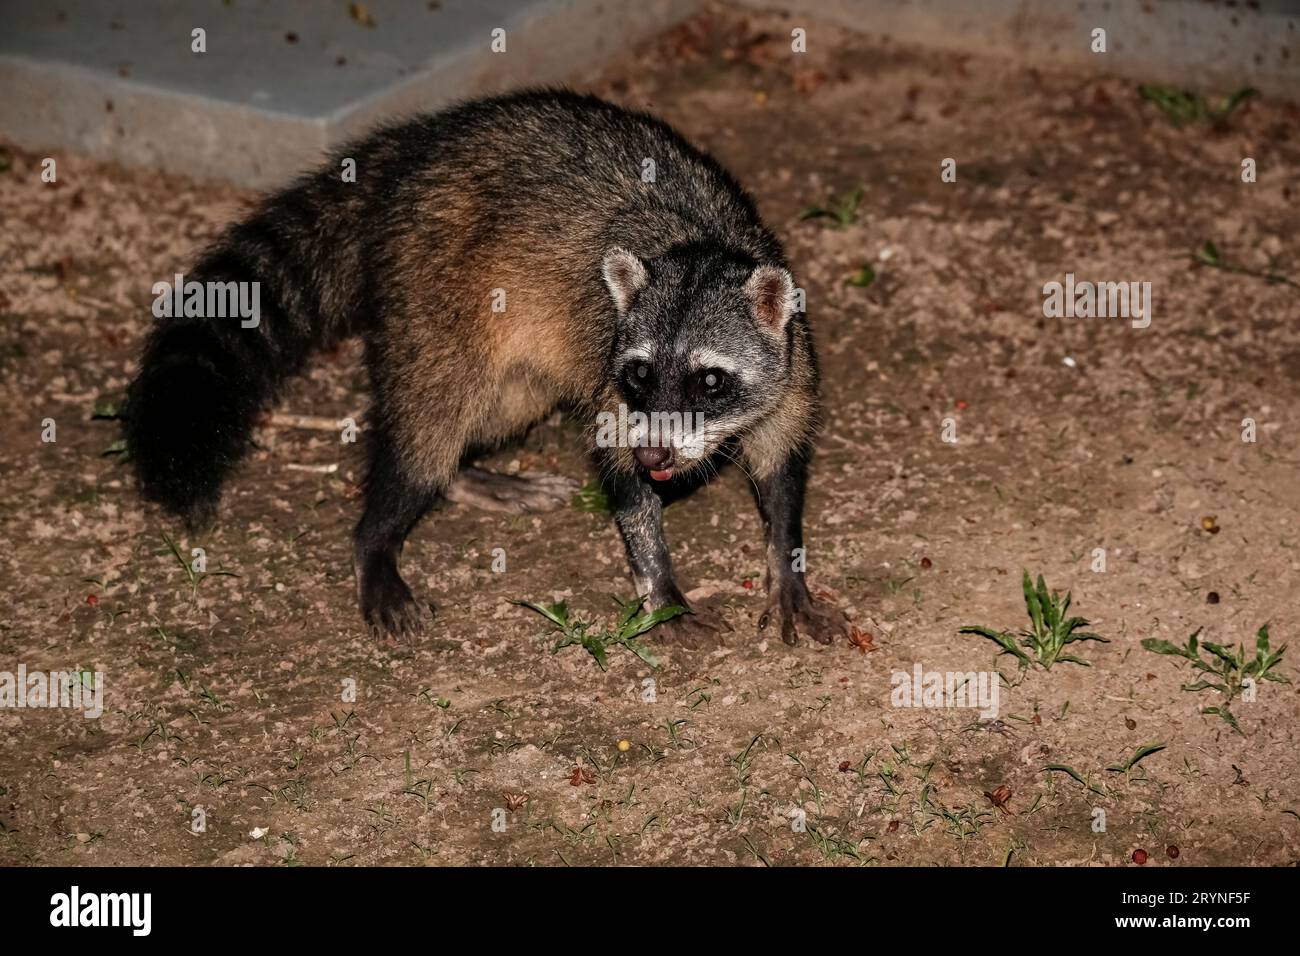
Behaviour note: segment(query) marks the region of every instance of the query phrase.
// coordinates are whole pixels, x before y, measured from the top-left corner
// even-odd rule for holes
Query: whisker
[[[718,453],[737,466],[746,476],[749,480],[758,496],[761,504],[761,489],[755,477],[742,460],[734,453],[724,445],[717,449]]]

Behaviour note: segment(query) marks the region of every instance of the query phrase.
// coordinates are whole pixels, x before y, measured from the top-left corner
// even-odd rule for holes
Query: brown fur
[[[195,521],[213,513],[222,483],[245,450],[255,415],[315,348],[356,332],[364,336],[373,388],[371,466],[365,513],[353,537],[363,612],[377,629],[401,631],[414,626],[419,606],[396,570],[402,543],[432,501],[448,489],[468,454],[518,434],[562,404],[594,429],[597,412],[615,412],[623,399],[612,358],[621,335],[662,336],[665,351],[682,330],[749,361],[735,433],[750,472],[779,499],[777,535],[783,548],[798,539],[805,462],[816,423],[817,372],[810,331],[802,314],[790,314],[792,284],[780,246],[762,224],[750,198],[719,165],[654,118],[566,92],[533,91],[473,103],[381,131],[339,152],[356,163],[356,183],[340,182],[337,161],[269,199],[206,254],[194,270],[201,279],[259,280],[267,290],[266,320],[253,333],[203,320],[161,327],[153,334],[132,393],[130,439],[146,492]],[[654,582],[653,607],[679,601],[659,527],[660,510],[633,481],[647,481],[629,448],[609,448],[600,456],[607,480],[618,474],[616,519],[629,545],[634,572]],[[632,298],[614,305],[605,266],[612,249],[643,279],[654,269],[674,279],[645,288],[644,295],[678,296],[630,326],[623,321]],[[196,379],[208,402],[176,403],[175,392]],[[788,607],[806,604],[802,578],[783,582]],[[676,463],[680,476],[706,467],[701,458]],[[505,311],[493,311],[495,289],[505,292]],[[654,181],[642,179],[647,159],[654,163]],[[717,405],[726,423],[734,406]]]

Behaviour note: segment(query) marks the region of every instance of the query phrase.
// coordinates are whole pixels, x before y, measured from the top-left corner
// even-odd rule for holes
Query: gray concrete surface
[[[326,148],[384,117],[437,106],[463,96],[521,85],[559,81],[572,71],[595,63],[694,10],[694,0],[442,0],[366,0],[367,19],[353,16],[345,0],[0,0],[0,134],[33,149],[74,149],[130,164],[146,165],[260,186],[271,185],[316,162]],[[494,28],[505,29],[506,52],[494,53],[490,47]],[[192,51],[192,30],[205,30],[206,53]]]
[[[372,24],[352,15],[345,0],[0,0],[0,135],[33,150],[74,150],[129,164],[151,166],[258,186],[271,186],[316,163],[327,148],[389,116],[435,107],[460,97],[522,85],[555,82],[578,69],[592,66],[703,6],[697,0],[366,0]],[[1260,0],[1255,4],[1183,0],[787,0],[778,7],[817,22],[927,45],[1004,55],[1032,62],[1223,90],[1251,84],[1274,96],[1300,97],[1300,0]],[[1090,31],[1099,25],[1107,30],[1107,53],[1090,52]],[[506,52],[490,51],[493,29],[506,30]],[[193,53],[191,31],[206,30],[206,53]],[[771,7],[775,0],[734,0],[743,6]]]

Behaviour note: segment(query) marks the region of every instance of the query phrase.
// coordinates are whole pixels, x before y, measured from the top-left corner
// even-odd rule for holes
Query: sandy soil
[[[612,523],[582,508],[510,519],[449,505],[429,517],[407,546],[406,576],[441,607],[428,634],[407,646],[378,645],[362,630],[352,591],[349,539],[361,453],[331,433],[270,427],[227,495],[219,528],[197,541],[136,496],[128,470],[110,450],[119,428],[91,415],[120,398],[149,315],[150,285],[179,271],[250,199],[229,188],[59,158],[57,187],[40,183],[40,157],[7,143],[0,238],[0,540],[0,668],[102,670],[106,713],[96,721],[65,710],[0,710],[0,862],[48,864],[1124,864],[1141,847],[1152,865],[1293,864],[1300,856],[1296,686],[1261,683],[1256,701],[1233,703],[1241,732],[1200,709],[1223,703],[1217,691],[1182,691],[1191,671],[1140,646],[1142,638],[1247,643],[1267,621],[1276,649],[1300,621],[1298,437],[1287,416],[1300,396],[1300,288],[1192,262],[1207,240],[1231,263],[1299,276],[1296,106],[1262,98],[1246,104],[1223,129],[1172,126],[1125,81],[1087,78],[916,50],[811,24],[813,53],[791,58],[785,20],[713,13],[576,85],[661,113],[735,169],[786,243],[807,294],[825,368],[827,411],[807,514],[810,582],[856,621],[862,645],[788,647],[756,633],[763,561],[759,526],[743,476],[734,472],[669,511],[667,525],[682,580],[718,605],[733,629],[715,649],[685,650],[653,642],[659,669],[615,649],[606,673],[579,647],[554,652],[544,621],[512,601],[565,599],[578,616],[606,621],[632,588]],[[960,626],[1024,627],[1021,569],[1043,574],[1110,643],[1071,644],[1090,664],[1027,670]],[[995,721],[967,709],[891,707],[891,674],[1001,669],[1008,679]],[[1069,273],[1096,280],[1152,282],[1153,320],[1043,318],[1043,285]],[[279,411],[339,418],[365,412],[365,381],[354,345],[316,362]],[[557,417],[487,462],[590,478],[574,423]],[[856,215],[844,226],[800,213],[861,188]],[[206,550],[210,573],[193,585],[163,538]],[[1150,743],[1166,745],[1127,771],[1107,770]],[[1258,161],[1258,182],[1240,182],[1242,157]],[[864,288],[847,281],[869,263],[877,278]],[[940,181],[943,158],[957,159],[957,182]],[[506,573],[491,571],[495,547],[508,553]],[[41,442],[43,419],[56,421],[57,442]],[[1257,442],[1242,441],[1243,418],[1255,420]],[[294,469],[338,463],[334,475]]]

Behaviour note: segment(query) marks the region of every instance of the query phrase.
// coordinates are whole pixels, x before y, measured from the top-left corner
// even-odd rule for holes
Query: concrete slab
[[[316,162],[326,148],[388,116],[435,107],[461,97],[519,85],[558,82],[571,72],[594,64],[695,10],[695,0],[644,0],[635,4],[593,0],[373,0],[360,5],[340,0],[109,0],[4,0],[0,33],[0,133],[32,149],[77,149],[129,164],[149,165],[258,186],[271,185]],[[491,50],[495,29],[505,30],[505,52]],[[202,29],[205,52],[194,51],[195,29]]]
[[[2,0],[0,9],[0,134],[34,150],[77,150],[128,164],[151,166],[258,186],[271,186],[316,163],[327,149],[385,117],[429,109],[461,97],[524,85],[558,82],[701,8],[701,0],[432,0],[85,0]],[[995,54],[1031,62],[1201,87],[1255,85],[1270,94],[1293,98],[1300,92],[1300,0],[1259,0],[1236,4],[1183,0],[1119,3],[1105,0],[783,0],[782,9],[820,24],[891,36],[912,43]],[[1105,27],[1109,47],[1104,55],[1090,52],[1091,29]],[[491,52],[492,30],[505,30],[506,52]],[[206,53],[193,52],[192,30],[204,29]],[[773,0],[734,0],[759,9]]]

